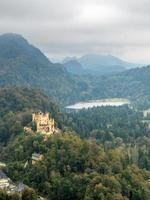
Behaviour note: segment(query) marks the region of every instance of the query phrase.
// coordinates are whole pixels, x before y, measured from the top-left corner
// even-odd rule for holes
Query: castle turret
[[[39,132],[40,133],[49,135],[54,133],[55,129],[55,124],[54,119],[53,119],[49,117],[49,113],[48,112],[46,113],[39,112],[37,113],[33,113],[32,116],[32,120],[35,124],[36,122],[37,132]]]

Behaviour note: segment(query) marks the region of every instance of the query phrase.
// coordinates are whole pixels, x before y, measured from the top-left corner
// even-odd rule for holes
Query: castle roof
[[[9,179],[6,174],[2,171],[0,169],[0,179]]]

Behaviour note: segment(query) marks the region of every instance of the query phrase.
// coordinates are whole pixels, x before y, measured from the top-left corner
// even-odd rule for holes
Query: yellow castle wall
[[[37,132],[46,133],[46,134],[50,134],[54,133],[55,129],[54,123],[55,125],[54,119],[49,118],[49,113],[44,113],[46,114],[40,113],[36,113],[38,114],[33,113],[35,114],[32,114],[32,121],[36,123],[37,127]]]

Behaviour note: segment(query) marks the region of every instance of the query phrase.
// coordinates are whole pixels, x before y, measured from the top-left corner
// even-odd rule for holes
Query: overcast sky
[[[47,55],[51,58],[62,58],[66,56],[78,56],[89,53],[110,54],[117,56],[131,62],[142,63],[150,63],[150,0],[0,0],[0,34],[7,32],[13,32],[21,34],[31,43],[38,47]]]

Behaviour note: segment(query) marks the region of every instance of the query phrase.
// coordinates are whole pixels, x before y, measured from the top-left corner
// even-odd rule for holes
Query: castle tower
[[[55,124],[54,119],[53,119],[49,117],[49,113],[48,112],[46,113],[39,112],[37,113],[33,113],[32,116],[32,122],[34,122],[35,123],[37,128],[37,132],[40,133],[44,134],[49,135],[53,134],[55,130]]]

